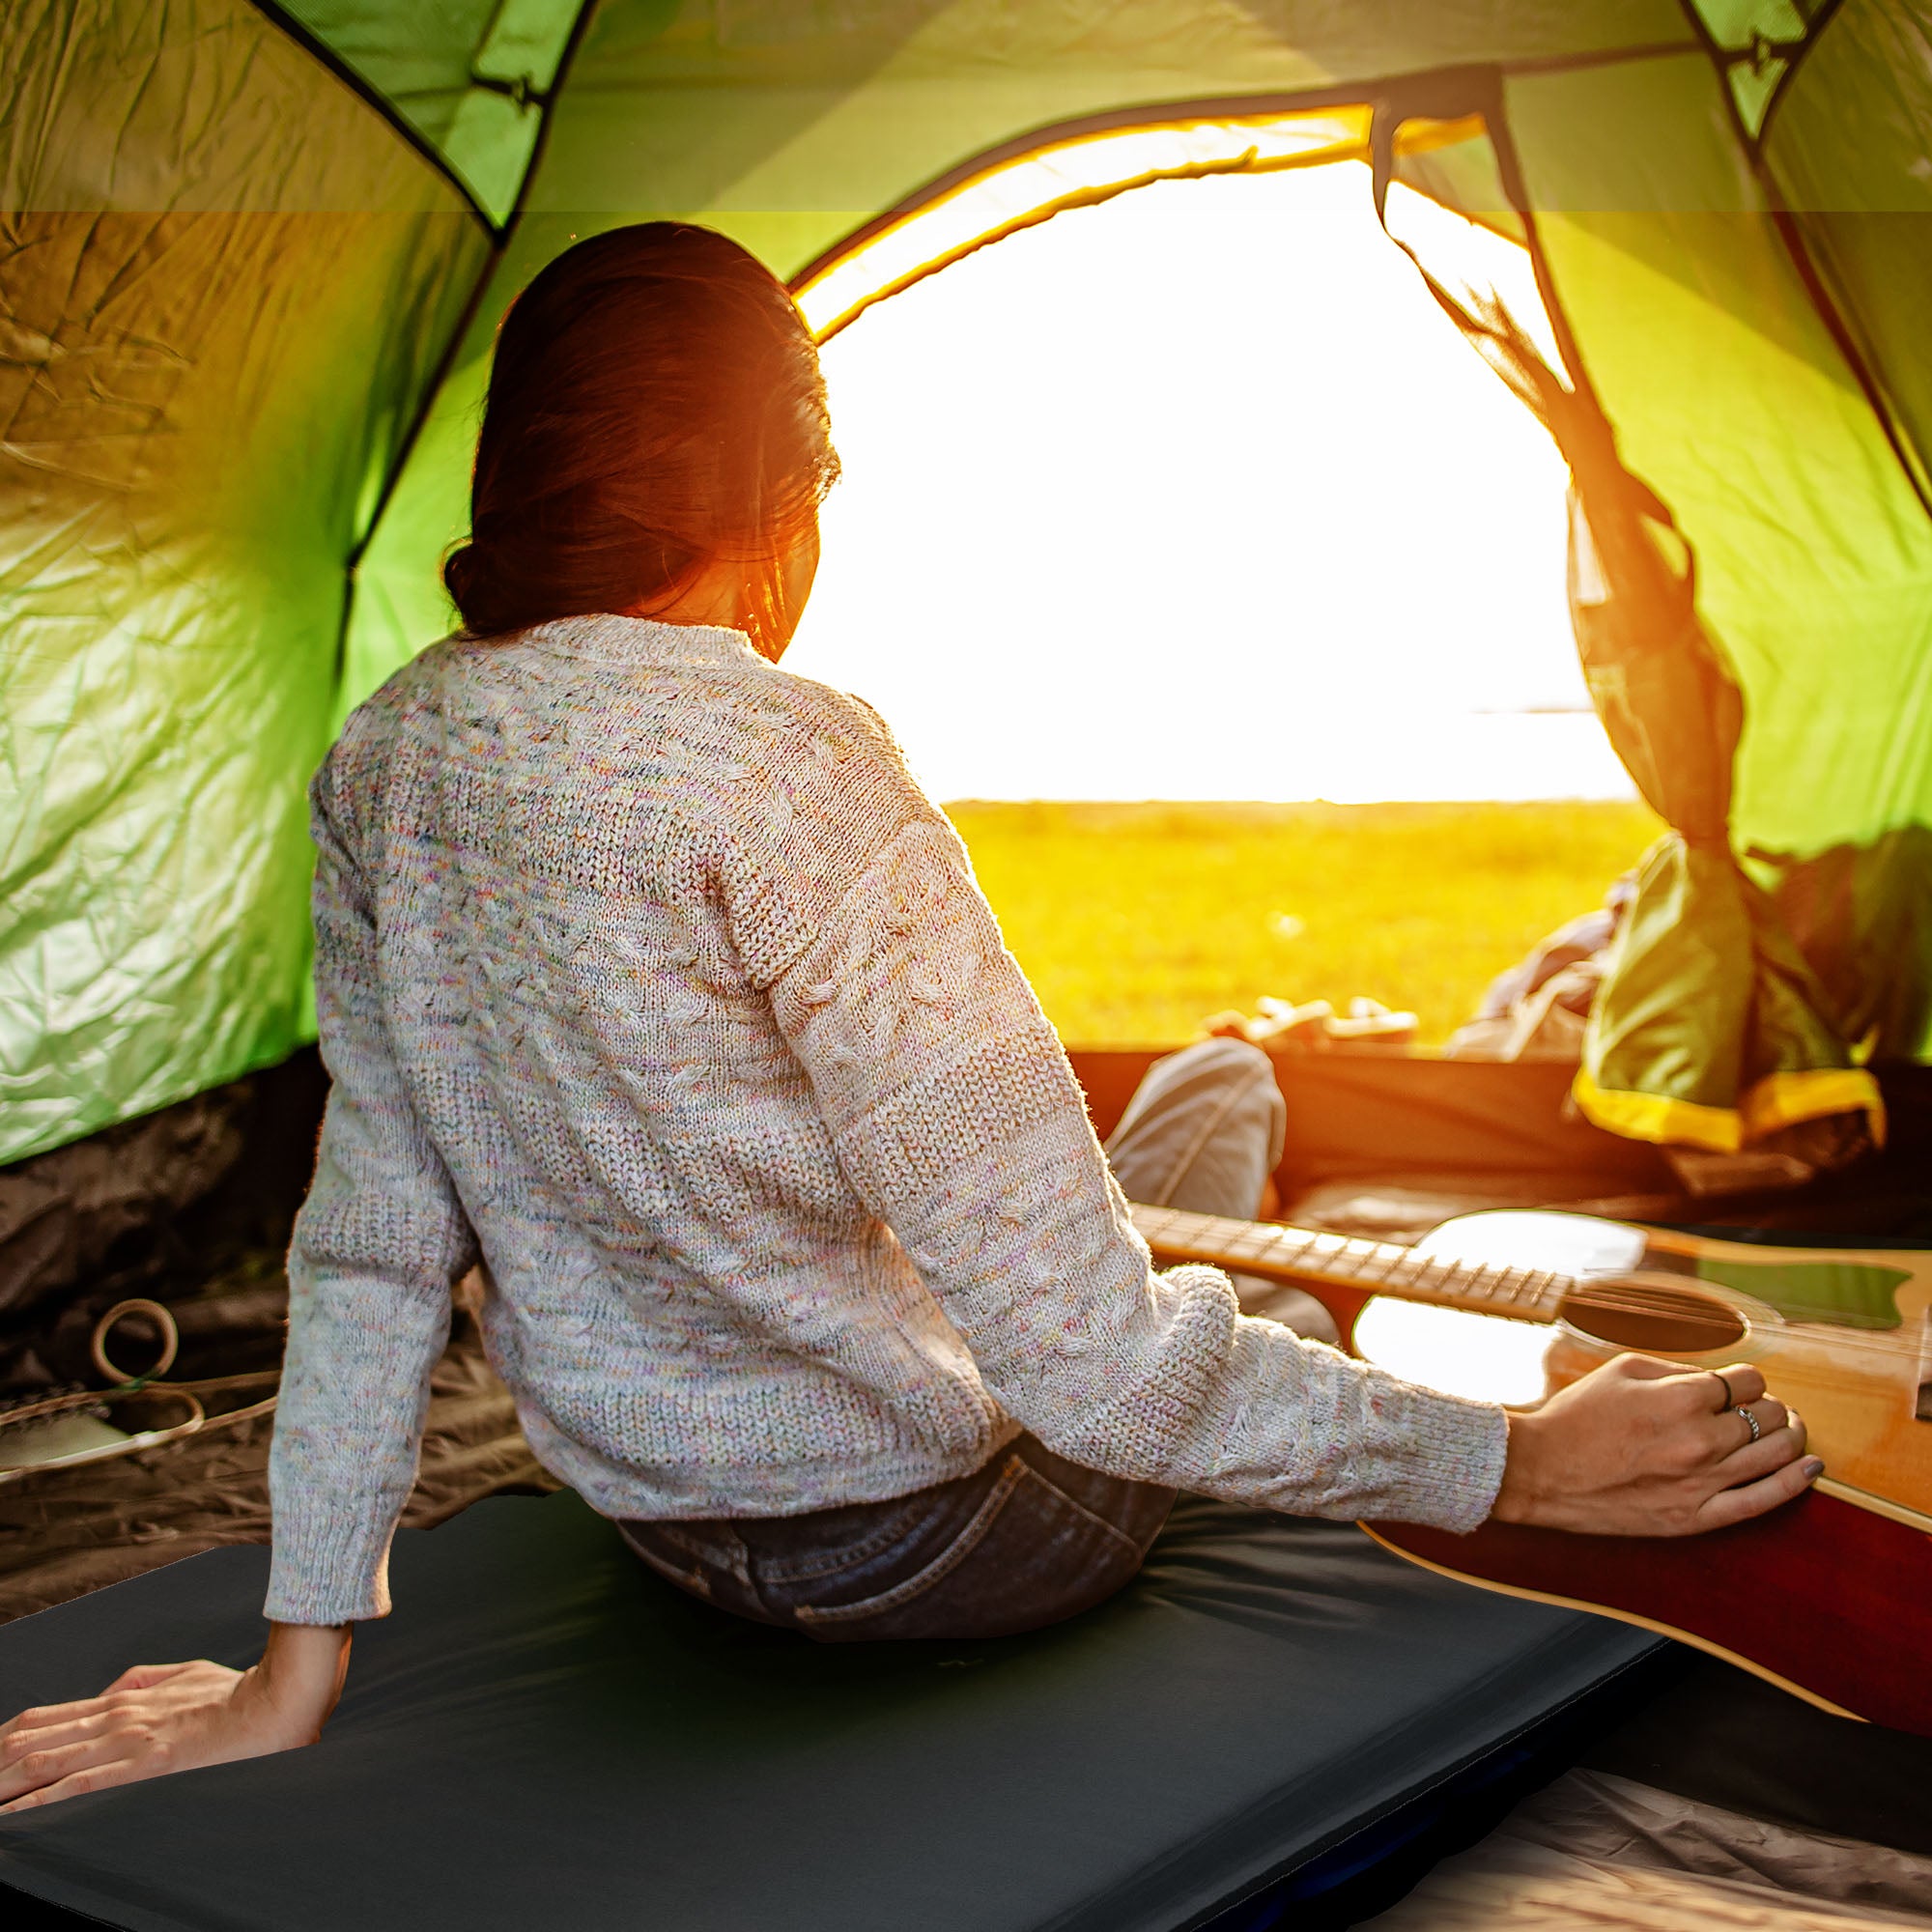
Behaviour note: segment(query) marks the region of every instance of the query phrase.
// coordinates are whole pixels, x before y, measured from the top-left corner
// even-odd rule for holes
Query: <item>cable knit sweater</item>
[[[272,1453],[271,1619],[331,1624],[384,1613],[387,1544],[414,1473],[431,1368],[447,1336],[452,1280],[484,1264],[484,1335],[539,1460],[607,1515],[652,1519],[780,1515],[893,1496],[971,1471],[1025,1425],[1061,1454],[1101,1469],[1300,1513],[1399,1517],[1465,1529],[1486,1516],[1502,1471],[1501,1410],[1423,1391],[1238,1311],[1227,1278],[1200,1265],[1155,1274],[1097,1147],[1063,1049],[1003,941],[959,840],[867,705],[764,663],[738,633],[600,615],[428,650],[355,714],[315,782],[317,990],[324,1055],[333,1078],[315,1179],[294,1235],[289,1350]]]

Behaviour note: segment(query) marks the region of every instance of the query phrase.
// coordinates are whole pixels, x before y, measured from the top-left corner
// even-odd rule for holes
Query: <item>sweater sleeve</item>
[[[783,856],[748,854],[736,894],[744,952],[771,962],[769,991],[780,1025],[811,1079],[842,1165],[864,1203],[889,1225],[964,1338],[994,1399],[1057,1452],[1093,1467],[1299,1514],[1409,1520],[1464,1531],[1486,1518],[1500,1481],[1507,1433],[1502,1409],[1425,1390],[1267,1321],[1241,1317],[1226,1275],[1199,1265],[1156,1273],[1094,1134],[1065,1052],[1002,938],[952,827],[919,792],[888,738],[874,728],[859,756],[815,760],[839,782],[791,786]]]
[[[266,1615],[278,1622],[329,1625],[387,1614],[386,1563],[392,1532],[414,1481],[433,1367],[448,1338],[451,1286],[477,1259],[476,1241],[440,1157],[424,1133],[391,1054],[382,1009],[371,904],[355,854],[338,826],[331,767],[326,764],[310,792],[318,857],[314,893],[317,1000],[322,1053],[332,1079],[314,1179],[295,1227],[289,1261],[291,1324],[270,1463],[273,1551]]]

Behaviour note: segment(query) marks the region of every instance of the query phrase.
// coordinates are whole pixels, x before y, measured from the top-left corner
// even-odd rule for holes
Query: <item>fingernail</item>
[[[1804,1465],[1804,1470],[1807,1479],[1815,1480],[1824,1473],[1825,1465],[1820,1458],[1807,1458]]]

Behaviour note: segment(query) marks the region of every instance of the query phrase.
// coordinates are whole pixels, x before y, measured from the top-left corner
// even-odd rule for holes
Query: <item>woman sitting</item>
[[[242,1674],[206,1662],[131,1669],[102,1698],[20,1716],[0,1731],[0,1798],[14,1806],[313,1741],[338,1694],[355,1622],[387,1612],[386,1550],[415,1470],[430,1373],[449,1330],[452,1282],[481,1266],[485,1337],[538,1459],[610,1519],[654,1571],[729,1612],[840,1641],[1023,1632],[1092,1606],[1131,1577],[1179,1488],[1287,1512],[1473,1527],[1490,1516],[1594,1532],[1684,1533],[1745,1519],[1795,1495],[1815,1473],[1802,1432],[1747,1366],[1725,1372],[1762,1438],[1745,1446],[1714,1378],[1623,1359],[1525,1415],[1424,1390],[1239,1309],[1228,1278],[1203,1265],[1153,1272],[1122,1194],[1252,1215],[1279,1149],[1280,1106],[1265,1059],[1240,1042],[1212,1041],[1158,1067],[1117,1137],[1111,1173],[1058,1039],[1003,942],[959,841],[868,706],[778,668],[814,578],[818,505],[837,472],[815,347],[785,289],[734,242],[696,227],[650,223],[587,240],[542,270],[502,324],[474,469],[472,535],[445,570],[465,629],[410,664],[355,713],[314,784],[316,992],[331,1088],[316,1175],[294,1236],[289,1347],[271,1462],[274,1524],[267,1654]]]

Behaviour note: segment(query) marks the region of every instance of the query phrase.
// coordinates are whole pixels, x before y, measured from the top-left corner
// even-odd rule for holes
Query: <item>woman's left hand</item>
[[[206,1661],[131,1668],[98,1697],[24,1711],[0,1727],[0,1812],[12,1812],[177,1771],[265,1755],[315,1742],[339,1693],[350,1643],[350,1630],[276,1625],[262,1662],[245,1672]]]

